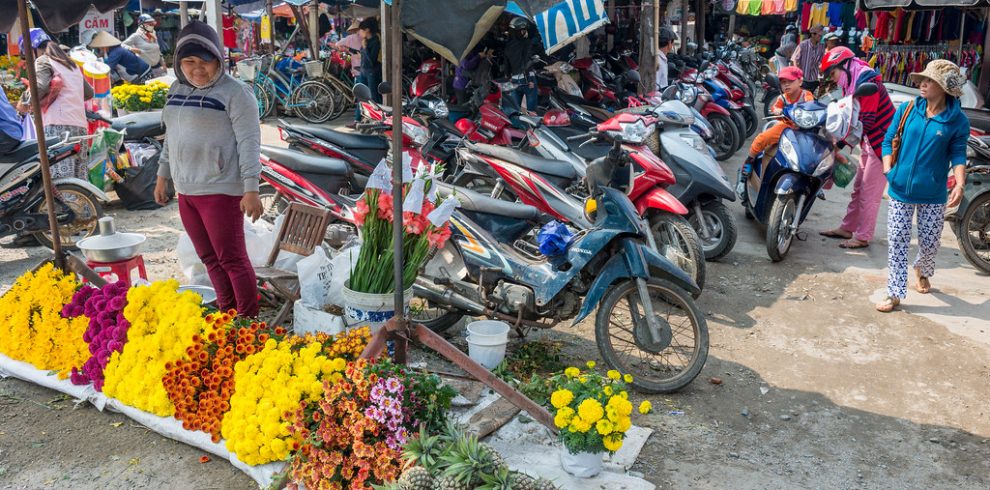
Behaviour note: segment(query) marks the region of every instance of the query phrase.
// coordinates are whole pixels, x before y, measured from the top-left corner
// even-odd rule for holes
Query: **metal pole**
[[[180,29],[185,27],[188,23],[189,19],[188,12],[188,2],[184,1],[179,3],[180,21]]]
[[[686,45],[688,17],[688,0],[681,0],[680,4],[681,4],[680,33],[679,32],[680,44],[679,53],[683,56],[686,52]]]
[[[273,7],[273,0],[266,0],[266,9],[267,19],[269,26],[269,40],[271,51],[271,53],[276,53],[275,44],[275,30]]]
[[[394,299],[394,310],[400,329],[406,326],[403,291],[404,293],[403,276],[404,265],[403,256],[403,222],[402,215],[403,192],[402,116],[402,47],[401,24],[401,0],[394,0],[390,9],[390,34],[391,48],[388,53],[391,67],[391,100],[393,109],[392,148],[393,178],[393,229],[395,294]],[[395,338],[395,363],[405,364],[406,342],[404,338]]]
[[[607,10],[609,21],[612,24],[616,27],[618,26],[617,20],[615,16],[616,14],[616,0],[609,0],[607,4]],[[610,33],[611,34],[607,34],[607,50],[610,52],[613,48],[615,35]]]
[[[707,5],[705,1],[700,0],[697,2],[698,8],[698,12],[696,16],[696,28],[697,38],[695,41],[699,46],[704,44],[706,34],[707,14]]]
[[[381,56],[382,60],[390,59],[391,53],[391,48],[389,44],[392,36],[391,29],[391,23],[389,7],[382,1],[380,9],[380,20],[379,24],[381,47]],[[392,81],[389,63],[382,63],[381,74],[383,81]],[[370,87],[374,90],[378,89],[375,87]]]
[[[59,269],[65,271],[65,259],[61,247],[61,240],[55,210],[54,187],[52,181],[42,118],[40,99],[38,94],[37,77],[35,66],[35,55],[30,43],[30,32],[27,0],[18,0],[18,9],[22,39],[27,40],[23,54],[27,70],[34,124],[38,138],[37,143],[45,195],[45,200],[50,228],[53,240],[54,262]]]

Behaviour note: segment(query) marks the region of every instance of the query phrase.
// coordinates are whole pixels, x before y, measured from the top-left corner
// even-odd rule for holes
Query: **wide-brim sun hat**
[[[348,33],[357,31],[359,30],[360,22],[356,18],[352,23],[347,29]]]
[[[122,44],[120,40],[115,37],[107,31],[99,31],[92,39],[89,44],[89,48],[108,48],[118,46]]]
[[[920,72],[911,73],[909,77],[913,83],[918,84],[924,79],[930,79],[940,86],[948,95],[955,97],[961,97],[963,87],[966,83],[966,78],[962,75],[959,67],[950,61],[940,59],[929,62],[924,71]]]

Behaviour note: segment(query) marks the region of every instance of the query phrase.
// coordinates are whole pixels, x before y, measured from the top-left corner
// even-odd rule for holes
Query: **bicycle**
[[[316,124],[326,122],[334,115],[336,106],[333,91],[329,85],[318,79],[306,79],[306,71],[316,71],[312,75],[322,76],[322,64],[318,62],[309,62],[300,68],[296,68],[286,75],[278,68],[278,61],[270,55],[264,55],[255,67],[254,77],[251,83],[258,101],[260,118],[264,119],[272,115],[279,104],[288,112],[293,112],[308,122]]]
[[[355,105],[355,101],[352,91],[352,89],[356,81],[351,75],[350,54],[340,49],[331,48],[332,54],[323,61],[323,69],[324,75],[322,80],[334,89],[335,103],[335,109],[334,118],[338,117]]]

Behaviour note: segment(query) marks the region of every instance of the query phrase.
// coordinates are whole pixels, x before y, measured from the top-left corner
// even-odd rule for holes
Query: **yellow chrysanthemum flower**
[[[618,380],[621,378],[621,374],[618,371],[614,370],[609,370],[607,373],[607,377],[612,380]]]
[[[582,419],[590,424],[594,424],[605,415],[604,409],[599,401],[594,399],[587,399],[582,401],[578,407],[577,412]]]
[[[559,409],[565,407],[570,404],[574,397],[573,393],[571,391],[564,389],[553,392],[551,396],[551,403],[553,407]]]
[[[639,407],[639,413],[643,414],[647,414],[652,411],[652,403],[647,400],[641,403]]]

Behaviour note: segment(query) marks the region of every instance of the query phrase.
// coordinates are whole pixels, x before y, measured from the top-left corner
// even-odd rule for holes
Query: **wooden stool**
[[[88,266],[109,282],[124,281],[128,286],[132,285],[131,277],[134,270],[136,269],[140,278],[148,280],[142,255],[138,255],[132,258],[122,261],[104,263],[104,262],[87,261]]]

